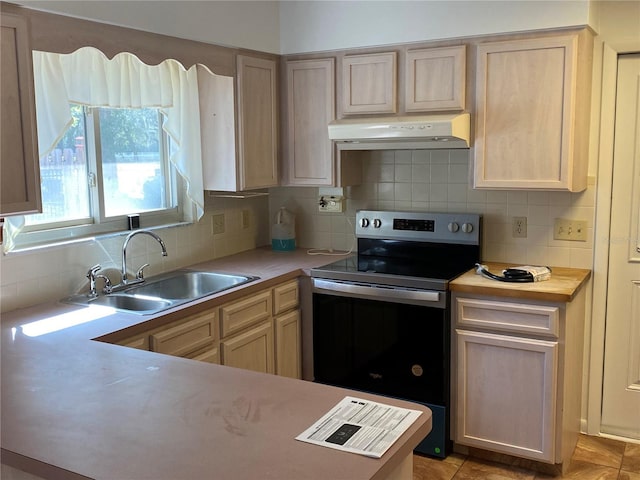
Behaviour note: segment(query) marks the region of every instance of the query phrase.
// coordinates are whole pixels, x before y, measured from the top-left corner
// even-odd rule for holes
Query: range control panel
[[[428,242],[457,243],[478,245],[481,233],[482,216],[478,214],[466,213],[445,213],[411,212],[361,210],[356,213],[356,236],[360,238],[372,238],[387,239],[410,240]]]

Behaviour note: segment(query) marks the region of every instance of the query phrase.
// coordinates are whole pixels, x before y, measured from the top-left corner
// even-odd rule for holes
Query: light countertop
[[[332,262],[336,257],[308,256],[305,251],[273,252],[269,249],[260,249],[189,267],[261,276],[259,281],[193,302],[187,306],[147,316],[117,313],[91,319],[88,308],[51,302],[2,315],[2,462],[47,478],[152,479],[319,479],[379,479],[387,477],[410,453],[431,429],[431,412],[422,405],[308,382],[227,367],[118,346],[93,339],[110,335],[133,334],[298,277],[310,268]],[[424,412],[380,460],[299,442],[293,439],[348,394]]]
[[[475,269],[470,270],[448,284],[453,292],[460,292],[490,295],[556,302],[570,302],[591,276],[591,270],[559,267],[551,267],[551,278],[545,281],[526,283],[512,283],[497,281],[476,273]],[[513,266],[515,264],[491,263],[485,263],[491,272],[500,275],[503,269]]]

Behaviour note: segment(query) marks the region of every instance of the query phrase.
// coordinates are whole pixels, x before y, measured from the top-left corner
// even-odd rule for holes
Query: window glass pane
[[[90,210],[87,161],[85,145],[86,134],[83,108],[78,105],[71,105],[71,110],[73,121],[63,137],[49,155],[40,158],[41,191],[43,208],[43,213],[25,216],[25,225],[36,225],[45,223],[62,222],[90,218]]]
[[[105,213],[106,217],[166,208],[165,177],[162,159],[162,143],[161,126],[157,109],[130,109],[100,108],[100,130],[102,161]]]

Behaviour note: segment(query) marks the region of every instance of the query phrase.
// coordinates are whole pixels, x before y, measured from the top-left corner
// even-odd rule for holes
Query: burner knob
[[[370,223],[368,219],[366,218],[362,218],[360,221],[360,225],[362,228],[366,228],[368,227]]]
[[[471,233],[473,230],[473,224],[469,223],[463,223],[462,226],[462,231],[465,233]]]
[[[380,228],[382,224],[381,220],[379,219],[374,219],[373,222],[373,227],[376,228]]]
[[[452,222],[448,224],[448,230],[453,233],[457,232],[459,230],[459,226],[458,223],[454,222]]]

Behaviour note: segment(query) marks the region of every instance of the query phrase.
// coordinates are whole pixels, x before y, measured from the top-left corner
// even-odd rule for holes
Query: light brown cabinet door
[[[589,110],[591,66],[590,56],[581,59],[578,49],[580,37],[587,40],[586,33],[479,44],[477,52],[476,105],[476,130],[474,166],[474,187],[496,189],[531,189],[579,191],[586,188]],[[587,44],[581,51],[590,50]]]
[[[264,373],[274,373],[273,325],[270,320],[237,335],[224,339],[221,343],[223,365],[246,369]]]
[[[462,444],[532,459],[555,463],[556,410],[558,359],[558,343],[554,342],[462,330],[456,330],[457,348],[457,385],[455,441]]]
[[[237,55],[237,84],[239,151],[239,162],[241,179],[240,186],[242,190],[246,190],[276,186],[278,182],[277,157],[278,152],[276,62],[273,60]]]
[[[465,106],[466,66],[466,45],[459,46],[411,50],[407,50],[405,81],[405,111],[410,112],[423,112],[447,110],[464,110]]]
[[[40,184],[35,112],[35,107],[31,52],[29,45],[26,19],[19,16],[3,13],[1,17],[0,62],[0,215],[8,215],[41,212]]]
[[[285,148],[285,157],[287,176],[285,180],[289,185],[324,186],[332,185],[334,181],[334,150],[328,136],[328,124],[335,119],[335,59],[330,58],[314,60],[290,61],[286,63],[287,88],[287,124]]]
[[[272,294],[271,290],[265,290],[239,300],[224,305],[220,308],[221,326],[221,335],[223,338],[259,322],[269,319],[272,315]]]
[[[397,112],[397,52],[386,52],[388,53],[352,55],[344,56],[342,62],[342,115],[361,114],[392,114]]]
[[[301,313],[298,308],[275,318],[275,329],[276,333],[275,337],[276,347],[276,374],[293,378],[301,378]]]

